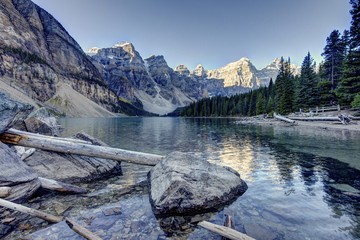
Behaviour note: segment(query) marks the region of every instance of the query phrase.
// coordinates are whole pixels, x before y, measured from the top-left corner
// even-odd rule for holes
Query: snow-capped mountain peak
[[[89,50],[85,53],[91,56],[96,55],[100,49],[101,48],[95,47],[93,47],[89,49],[87,49]]]
[[[131,43],[127,41],[124,41],[117,43],[113,45],[113,48],[121,48],[131,45],[132,47],[132,43]]]

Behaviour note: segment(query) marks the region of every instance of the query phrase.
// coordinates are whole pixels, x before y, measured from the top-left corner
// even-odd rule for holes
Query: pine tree
[[[338,84],[338,83],[342,76],[343,70],[343,65],[345,57],[347,51],[348,35],[346,31],[342,39],[340,32],[338,30],[334,30],[326,40],[326,45],[322,54],[324,58],[323,70],[324,77],[332,83],[331,90],[334,91]]]
[[[258,93],[256,97],[256,115],[263,114],[265,111],[265,97],[264,97],[262,92],[260,91],[258,91]]]
[[[308,52],[307,56],[304,58],[301,69],[301,73],[299,81],[299,89],[297,101],[297,106],[300,108],[307,108],[312,107],[318,105],[318,96],[317,81],[317,77],[315,71],[315,65],[313,60],[310,54],[310,52]]]
[[[343,76],[339,84],[338,88],[336,92],[341,104],[349,105],[354,99],[356,94],[360,93],[360,4],[359,0],[350,0],[350,4],[353,6],[350,12],[352,16],[350,31],[350,49],[345,61],[344,70]]]
[[[275,95],[276,107],[277,112],[283,114],[287,114],[293,111],[294,103],[294,85],[290,67],[290,59],[287,63],[282,57],[280,61],[280,67],[278,75],[276,79],[275,89],[276,93]]]

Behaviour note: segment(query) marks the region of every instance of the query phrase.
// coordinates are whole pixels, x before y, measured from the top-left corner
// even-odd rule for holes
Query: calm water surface
[[[234,216],[236,229],[258,239],[360,239],[360,136],[346,132],[332,132],[328,130],[300,129],[289,127],[254,126],[235,124],[233,119],[195,119],[173,118],[93,118],[87,119],[65,118],[60,121],[65,128],[64,136],[71,136],[80,129],[102,140],[112,146],[132,150],[167,155],[174,151],[195,152],[208,161],[232,167],[239,172],[248,185],[248,191],[229,206],[211,216],[209,221],[223,225],[225,212]],[[131,182],[141,178],[145,179],[147,168],[133,166],[122,177]],[[184,236],[190,239],[220,239],[216,236],[205,230],[198,228]]]

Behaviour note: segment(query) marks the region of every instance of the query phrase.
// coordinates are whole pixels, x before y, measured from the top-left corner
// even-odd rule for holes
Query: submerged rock
[[[218,208],[228,203],[245,192],[248,189],[246,183],[241,179],[239,174],[233,169],[212,164],[189,153],[173,153],[158,164],[150,171],[148,176],[150,181],[151,187],[150,199],[153,206],[153,210],[155,214],[164,215],[186,214],[208,211]]]
[[[19,120],[24,117],[24,114],[33,109],[33,106],[26,104],[21,103],[10,98],[5,94],[0,92],[0,134],[9,128]]]
[[[29,167],[25,164],[21,160],[16,154],[13,149],[10,148],[6,145],[0,142],[0,187],[11,187],[10,195],[5,199],[12,201],[19,202],[23,202],[33,194],[40,186],[40,182],[38,179],[38,175]]]

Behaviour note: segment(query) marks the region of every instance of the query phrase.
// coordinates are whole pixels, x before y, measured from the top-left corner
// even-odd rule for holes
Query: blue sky
[[[281,56],[290,57],[293,63],[300,65],[308,50],[318,63],[321,59],[321,54],[326,42],[326,38],[332,30],[337,29],[341,32],[350,26],[351,17],[349,13],[350,5],[347,0],[198,0],[42,0],[32,0],[53,15],[67,30],[81,46],[85,51],[91,47],[109,47],[120,41],[129,41],[133,43],[137,51],[145,58],[153,54],[158,55],[163,55],[172,68],[182,63],[192,69],[198,64],[202,64],[206,69],[214,69],[247,56],[258,69],[264,67],[275,58]]]

